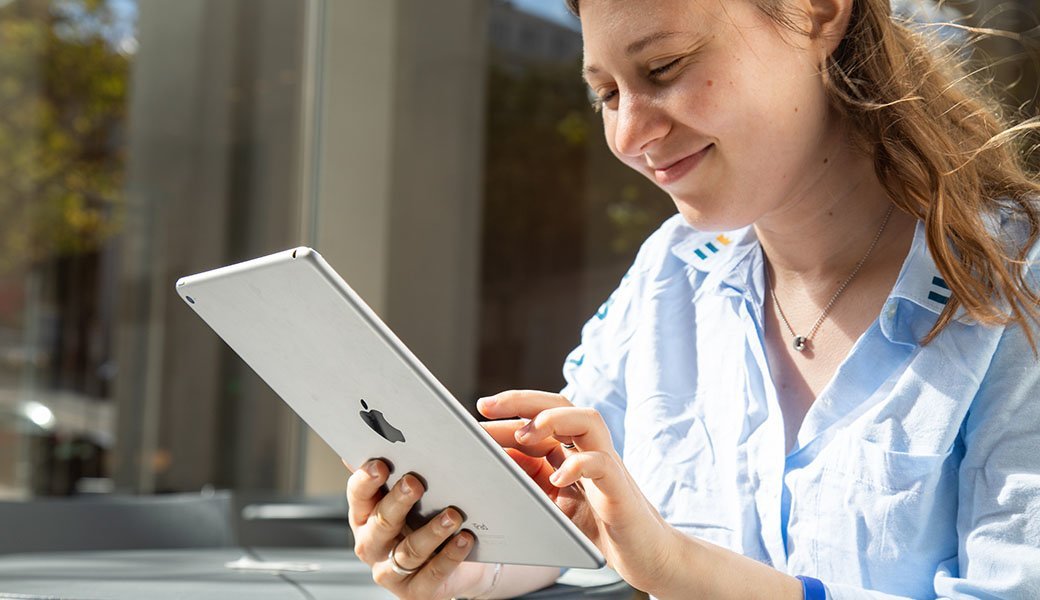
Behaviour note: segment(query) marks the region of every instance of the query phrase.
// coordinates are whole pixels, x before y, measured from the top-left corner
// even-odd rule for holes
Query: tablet
[[[427,491],[408,519],[413,528],[421,525],[449,506],[455,506],[465,518],[462,527],[475,533],[477,541],[468,561],[587,568],[603,567],[604,560],[596,548],[343,280],[314,250],[303,247],[179,279],[176,292],[305,422],[349,463],[358,467],[371,458],[382,458],[392,467],[391,481],[412,472],[426,484]]]

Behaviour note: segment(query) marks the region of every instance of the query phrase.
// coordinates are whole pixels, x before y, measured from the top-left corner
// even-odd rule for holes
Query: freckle
[[[833,216],[833,212],[832,211],[828,211],[827,214],[829,216]]]
[[[829,158],[825,158],[823,162],[825,163],[823,164],[827,164],[829,162]]]
[[[797,113],[799,110],[798,106],[797,108],[796,106],[794,109],[794,113],[795,112]]]
[[[714,85],[714,84],[713,80],[708,80],[707,82],[707,86],[710,87]]]

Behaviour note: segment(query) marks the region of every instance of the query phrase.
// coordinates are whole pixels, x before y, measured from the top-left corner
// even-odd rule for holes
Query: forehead
[[[704,37],[717,33],[722,29],[750,25],[761,16],[749,0],[581,0],[580,11],[586,61],[587,65],[593,67],[600,58],[635,54],[662,41],[677,38]]]
[[[630,43],[632,39],[642,37],[656,31],[672,28],[710,27],[719,17],[718,13],[726,9],[721,3],[727,0],[582,0],[580,14],[583,35],[587,38],[608,40],[617,43]]]

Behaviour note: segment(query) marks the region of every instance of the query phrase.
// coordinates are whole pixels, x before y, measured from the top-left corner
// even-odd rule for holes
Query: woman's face
[[[804,197],[842,142],[829,108],[819,71],[825,52],[809,37],[782,29],[748,0],[581,0],[586,80],[600,101],[606,138],[611,151],[624,163],[646,176],[669,194],[688,223],[702,230],[726,230],[745,226]]]

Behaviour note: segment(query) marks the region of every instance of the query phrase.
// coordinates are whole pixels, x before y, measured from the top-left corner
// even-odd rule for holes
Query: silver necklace
[[[890,205],[882,223],[867,251],[857,264],[851,273],[840,286],[825,307],[807,335],[798,335],[788,320],[778,300],[775,289],[771,290],[774,303],[778,313],[793,338],[792,343],[793,348],[799,352],[803,352],[807,347],[837,300],[856,276],[876,246],[886,227],[892,214],[894,206]]]

